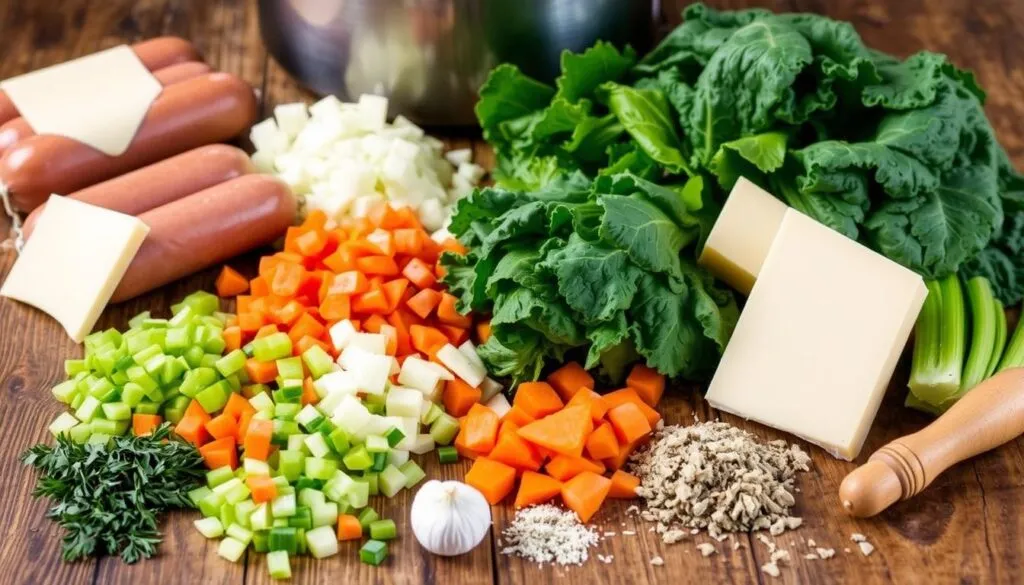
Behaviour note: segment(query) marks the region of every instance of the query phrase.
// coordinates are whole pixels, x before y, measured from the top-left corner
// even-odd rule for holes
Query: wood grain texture
[[[704,534],[665,546],[643,524],[625,513],[626,503],[609,504],[594,520],[602,531],[615,532],[591,552],[613,557],[608,565],[592,560],[582,567],[541,568],[499,553],[500,530],[511,516],[510,505],[494,507],[495,527],[488,541],[469,555],[451,560],[424,554],[407,527],[410,492],[391,501],[375,500],[374,507],[398,523],[400,536],[385,567],[371,568],[356,561],[354,544],[343,544],[341,555],[324,561],[293,559],[293,582],[521,584],[576,583],[945,583],[1023,583],[1024,541],[1024,439],[953,468],[918,498],[898,504],[875,519],[853,520],[841,514],[836,493],[841,480],[857,463],[840,462],[810,446],[814,470],[800,476],[797,511],[805,526],[775,540],[793,556],[775,579],[759,571],[770,553],[758,540],[742,534],[735,552],[729,540],[716,544],[718,553],[704,559],[694,546],[709,540]],[[62,359],[82,355],[54,322],[31,308],[0,298],[0,432],[5,448],[0,455],[0,483],[8,505],[0,507],[0,531],[9,536],[0,543],[0,583],[266,583],[265,555],[250,552],[240,564],[227,563],[192,527],[193,513],[173,513],[165,524],[165,541],[157,558],[128,567],[115,558],[71,564],[59,562],[60,531],[44,517],[45,503],[29,497],[35,476],[17,461],[17,453],[47,437],[46,425],[61,409],[48,390],[63,377]],[[255,0],[35,0],[28,2],[0,1],[0,79],[117,44],[160,34],[176,34],[191,39],[214,67],[241,75],[263,94],[262,111],[268,115],[275,104],[316,98],[297,85],[265,52],[259,40]],[[948,53],[957,65],[974,70],[989,94],[987,109],[1000,139],[1020,168],[1024,166],[1024,45],[1017,40],[1024,27],[1024,3],[1013,0],[730,0],[709,3],[726,9],[758,5],[786,11],[813,11],[852,21],[869,45],[904,56],[923,48]],[[921,428],[929,419],[902,407],[905,366],[896,377],[860,459],[894,438]],[[165,312],[170,303],[197,288],[211,290],[216,268],[106,311],[98,327],[125,327],[130,316],[142,310]],[[668,422],[687,424],[695,413],[703,420],[721,418],[769,440],[781,435],[767,428],[713,412],[694,388],[679,388],[663,403]],[[494,156],[478,139],[450,139],[452,148],[472,147],[477,161],[488,167]],[[441,466],[429,455],[423,463],[431,477],[459,478],[467,465]],[[831,560],[805,560],[808,539],[838,552]],[[866,558],[849,539],[852,532],[863,533],[878,550]],[[663,0],[666,19],[676,23],[683,0]],[[258,252],[230,263],[244,272],[254,273]],[[15,254],[0,249],[0,280],[9,272]],[[653,556],[662,556],[665,566],[650,565]]]

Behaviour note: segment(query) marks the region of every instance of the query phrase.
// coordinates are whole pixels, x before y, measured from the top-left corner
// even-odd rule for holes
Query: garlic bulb
[[[410,514],[410,523],[417,539],[423,547],[435,554],[443,556],[453,556],[466,553],[478,545],[488,533],[492,521],[490,506],[482,494],[474,488],[461,482],[431,480],[422,486],[414,498]]]

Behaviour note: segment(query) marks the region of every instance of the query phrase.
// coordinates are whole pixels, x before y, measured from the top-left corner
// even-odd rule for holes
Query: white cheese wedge
[[[149,227],[137,218],[60,196],[50,196],[32,235],[0,290],[1,295],[35,306],[52,316],[62,325],[73,340],[80,343],[91,331],[149,231]]]
[[[928,291],[919,275],[792,209],[786,211],[708,391],[707,400],[711,406],[793,434],[821,446],[836,457],[851,460],[857,456],[874,419],[881,400]]]

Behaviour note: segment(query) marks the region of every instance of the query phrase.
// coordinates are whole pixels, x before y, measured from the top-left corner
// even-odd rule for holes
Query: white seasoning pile
[[[539,564],[554,563],[560,565],[579,565],[588,560],[588,550],[599,542],[599,535],[596,530],[581,523],[575,513],[550,505],[538,505],[519,510],[507,528],[503,531],[504,545],[501,553],[516,555]]]
[[[768,530],[774,535],[799,527],[802,519],[788,515],[795,502],[793,493],[796,472],[809,470],[810,457],[796,445],[791,446],[781,440],[763,443],[747,432],[723,422],[702,422],[687,426],[667,426],[657,432],[651,444],[631,458],[633,470],[642,480],[637,492],[645,501],[647,508],[640,513],[642,518],[656,523],[656,531],[666,543],[676,542],[686,537],[682,528],[707,530],[710,536],[721,539],[728,533]]]

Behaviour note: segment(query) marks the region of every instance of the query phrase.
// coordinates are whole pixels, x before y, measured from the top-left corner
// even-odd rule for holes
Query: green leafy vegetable
[[[169,441],[170,425],[165,423],[148,436],[113,437],[109,445],[92,443],[77,444],[64,434],[58,436],[56,446],[36,445],[22,455],[23,462],[37,469],[41,473],[33,496],[50,498],[53,504],[46,515],[64,528],[63,559],[70,562],[91,556],[119,554],[125,563],[130,564],[153,555],[162,538],[158,526],[158,516],[169,509],[192,507],[187,492],[201,484],[205,474],[200,453],[188,443]]]

